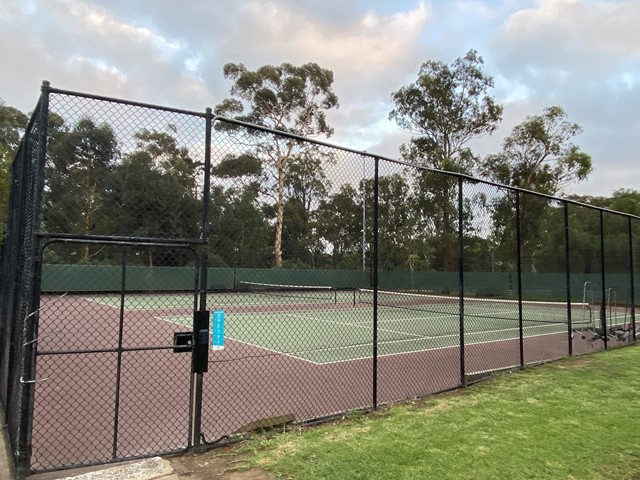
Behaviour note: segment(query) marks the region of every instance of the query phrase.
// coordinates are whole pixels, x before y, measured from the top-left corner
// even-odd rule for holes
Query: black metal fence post
[[[124,332],[124,327],[126,288],[127,258],[127,249],[123,246],[122,250],[121,281],[118,334],[117,358],[116,369],[116,383],[115,396],[113,434],[112,457],[113,459],[117,458],[118,435],[118,431],[120,412],[120,394],[122,379],[122,360]]]
[[[606,316],[606,282],[605,259],[604,223],[604,211],[599,209],[600,225],[600,237],[601,283],[601,296],[600,315],[602,335],[605,351],[608,347],[608,340]]]
[[[378,311],[379,261],[378,238],[379,230],[379,158],[374,156],[375,166],[374,174],[373,209],[373,260],[372,264],[373,276],[373,282],[372,286],[373,290],[373,339],[372,362],[372,377],[373,382],[372,389],[372,405],[374,410],[377,410],[378,404]]]
[[[635,343],[636,339],[636,332],[635,309],[635,291],[634,266],[633,243],[633,237],[632,218],[628,216],[628,242],[629,254],[630,276],[630,292],[631,314],[631,321],[632,339]]]
[[[204,247],[201,251],[200,268],[200,301],[199,310],[204,312],[207,308],[208,266],[209,211],[210,195],[211,153],[212,125],[214,117],[211,108],[206,108],[206,115],[205,146],[204,179],[203,194],[202,239],[204,243]],[[193,446],[197,447],[201,444],[202,434],[203,379],[203,373],[199,372],[195,374],[195,389],[193,405],[193,439],[189,438],[189,443],[193,442]]]
[[[459,271],[459,322],[460,366],[460,385],[466,386],[465,369],[465,346],[464,323],[464,236],[463,201],[463,178],[458,176],[458,231]]]
[[[568,210],[568,204],[565,200],[563,203],[564,217],[564,234],[565,256],[565,269],[567,312],[567,323],[568,345],[568,354],[573,356],[572,327],[572,312],[571,305],[572,301],[571,282],[570,253],[569,219]]]
[[[522,287],[522,267],[521,222],[520,195],[520,191],[516,190],[516,235],[517,277],[518,305],[518,319],[520,366],[524,368],[524,332],[523,328]]]
[[[37,154],[33,176],[32,192],[33,198],[33,215],[31,219],[30,258],[27,264],[31,274],[25,277],[29,282],[27,296],[27,309],[28,315],[25,319],[24,331],[21,406],[20,419],[21,423],[18,447],[18,460],[16,466],[19,475],[25,475],[29,472],[32,452],[32,437],[36,374],[36,352],[38,331],[40,296],[40,285],[42,270],[42,261],[40,249],[40,232],[43,214],[42,204],[45,181],[44,175],[47,147],[50,85],[48,81],[43,81],[41,91],[38,138],[37,143]]]
[[[24,318],[20,318],[21,306],[24,302],[23,298],[25,267],[26,252],[21,251],[24,247],[22,242],[26,242],[28,216],[25,211],[26,198],[28,187],[28,169],[31,145],[29,140],[23,140],[18,155],[13,164],[13,183],[12,188],[15,200],[11,214],[14,219],[10,223],[9,238],[10,243],[7,257],[9,270],[6,282],[1,286],[5,292],[3,300],[6,304],[6,317],[11,324],[7,331],[6,346],[7,350],[3,373],[6,377],[6,395],[4,400],[5,412],[5,421],[8,427],[9,439],[16,457],[19,443],[20,417],[20,405],[22,362],[24,335],[23,337]],[[39,114],[37,110],[33,117]]]

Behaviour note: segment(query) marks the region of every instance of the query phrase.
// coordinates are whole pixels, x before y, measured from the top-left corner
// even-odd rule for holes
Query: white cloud
[[[181,45],[177,42],[152,31],[147,28],[125,23],[113,17],[104,8],[100,8],[90,3],[76,0],[57,0],[60,8],[56,9],[66,22],[72,22],[70,30],[74,35],[95,40],[96,35],[100,36],[106,42],[114,46],[126,45],[151,49],[160,58],[168,58],[173,54],[181,50]]]
[[[242,12],[241,22],[247,26],[237,32],[237,37],[227,44],[233,48],[229,56],[237,55],[237,48],[233,49],[234,45],[240,47],[246,56],[248,50],[256,57],[280,57],[295,62],[313,61],[323,65],[366,74],[372,70],[377,71],[390,68],[407,56],[410,49],[419,37],[428,17],[428,9],[424,3],[420,3],[417,8],[408,12],[401,12],[386,16],[370,11],[346,25],[334,26],[318,22],[305,15],[303,11],[284,8],[274,1],[253,1],[246,4]],[[257,40],[249,50],[240,41],[240,36],[245,40]]]
[[[635,138],[640,137],[640,123],[636,113],[640,108],[640,1],[634,0],[512,0],[402,1],[326,0],[322,2],[300,2],[296,0],[233,0],[176,2],[172,0],[156,0],[152,3],[106,0],[0,0],[0,64],[0,98],[26,112],[34,107],[41,80],[48,79],[57,87],[201,111],[227,97],[231,83],[223,78],[222,67],[225,62],[241,62],[251,69],[266,64],[315,62],[334,72],[334,88],[340,99],[340,109],[327,114],[335,132],[332,142],[388,156],[397,156],[398,146],[409,138],[386,118],[391,107],[391,93],[415,80],[420,64],[429,58],[449,63],[473,47],[483,56],[487,73],[495,77],[494,97],[506,107],[500,132],[473,142],[483,155],[498,150],[501,139],[528,115],[539,114],[546,105],[563,105],[570,119],[583,125],[585,132],[576,139],[583,149],[594,157],[594,177],[581,188],[591,188],[594,194],[608,194],[615,188],[638,182]]]
[[[455,9],[463,15],[469,15],[473,17],[488,20],[494,19],[497,15],[497,11],[493,9],[485,2],[474,0],[467,1],[458,1],[454,2]]]
[[[631,57],[640,58],[640,42],[637,25],[640,24],[640,4],[636,1],[606,2],[588,2],[584,0],[538,0],[534,8],[518,10],[506,23],[497,41],[515,53],[518,52],[527,61],[583,72],[592,72],[597,71],[621,58]]]

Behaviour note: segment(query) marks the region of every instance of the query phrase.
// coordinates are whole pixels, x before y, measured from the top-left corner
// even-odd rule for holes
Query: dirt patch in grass
[[[241,469],[247,454],[239,452],[240,446],[230,446],[199,453],[189,453],[175,456],[167,457],[174,469],[176,475],[179,479],[202,480],[271,480],[274,478],[263,471],[255,468],[248,470]]]

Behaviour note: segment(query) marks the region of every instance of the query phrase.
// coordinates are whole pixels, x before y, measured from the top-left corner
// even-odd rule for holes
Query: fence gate
[[[46,242],[42,252],[43,260],[37,339],[31,470],[38,471],[106,462],[183,450],[191,446],[193,386],[190,347],[175,348],[174,337],[191,343],[192,324],[197,306],[198,262],[195,249],[190,246],[127,242],[52,241]]]

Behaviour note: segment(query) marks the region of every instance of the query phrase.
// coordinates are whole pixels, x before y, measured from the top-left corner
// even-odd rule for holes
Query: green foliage
[[[581,126],[566,120],[566,114],[560,106],[547,107],[541,115],[529,117],[522,123],[514,128],[511,134],[504,140],[502,153],[486,156],[481,171],[484,175],[495,182],[549,195],[557,195],[564,186],[576,181],[584,180],[592,169],[591,158],[570,141],[581,132]],[[536,270],[536,251],[546,237],[543,225],[549,206],[549,200],[522,192],[519,197],[521,249],[525,271]],[[493,202],[494,220],[496,227],[496,239],[503,249],[511,245],[515,250],[516,217],[515,219],[516,193],[510,192]]]
[[[6,106],[0,98],[0,153],[9,156],[9,161],[13,160],[19,146],[21,138],[28,123],[28,117],[23,113],[14,107]],[[7,160],[3,155],[3,161]]]
[[[503,109],[487,93],[493,85],[493,79],[483,72],[483,60],[474,50],[470,50],[464,57],[456,59],[450,66],[432,59],[421,66],[417,81],[391,94],[395,106],[388,116],[401,127],[414,135],[409,144],[401,145],[401,154],[406,161],[436,169],[469,174],[474,170],[478,159],[467,145],[470,140],[495,131],[501,119]],[[432,223],[431,230],[442,232],[441,244],[432,246],[437,252],[436,269],[452,269],[456,267],[455,244],[457,197],[457,179],[428,171],[414,173],[414,185],[422,215]]]
[[[504,184],[551,195],[555,195],[565,186],[572,182],[584,180],[592,170],[591,158],[572,143],[571,139],[582,131],[580,125],[566,121],[566,114],[561,107],[553,106],[545,109],[542,115],[530,116],[522,123],[514,128],[511,134],[503,141],[503,151],[487,157],[482,168],[482,173],[493,181]]]
[[[231,98],[226,99],[215,108],[215,114],[223,116],[232,116],[238,120],[284,132],[305,136],[332,135],[333,129],[327,124],[325,111],[338,106],[338,98],[332,89],[333,73],[311,62],[300,66],[284,63],[279,66],[265,65],[254,71],[249,70],[242,64],[229,64],[224,65],[224,76],[234,82],[230,90]],[[284,213],[286,201],[285,188],[303,187],[303,177],[311,172],[311,178],[322,179],[321,164],[309,162],[315,157],[321,156],[318,148],[309,144],[301,144],[293,139],[273,136],[254,129],[247,129],[221,120],[215,124],[217,129],[242,136],[247,147],[246,151],[237,156],[241,164],[238,171],[247,171],[246,167],[254,167],[251,173],[256,173],[255,162],[246,162],[250,158],[256,158],[262,166],[262,192],[273,197],[275,202],[274,265],[280,268],[283,264],[283,243]],[[222,171],[227,175],[235,170],[225,165]],[[299,161],[292,169],[291,162]],[[297,185],[293,177],[300,179]],[[233,161],[227,157],[226,162]],[[306,204],[306,199],[300,199]]]
[[[4,238],[4,230],[7,220],[9,193],[11,181],[11,166],[18,149],[20,141],[29,120],[26,115],[13,107],[4,105],[4,102],[0,98],[0,226],[0,239]]]
[[[262,162],[257,157],[245,154],[237,156],[228,155],[223,158],[218,165],[212,167],[211,172],[213,176],[224,178],[231,178],[249,176],[259,176],[262,171]]]
[[[111,173],[119,154],[115,134],[108,124],[97,125],[88,118],[81,118],[71,130],[62,127],[53,133],[49,146],[45,175],[47,180],[45,192],[45,214],[44,223],[46,231],[55,232],[75,233],[85,235],[103,233],[106,225],[103,221],[106,213],[105,193]],[[87,244],[83,251],[82,258],[87,262],[91,253]]]
[[[483,61],[476,51],[470,50],[463,58],[459,58],[449,65],[433,60],[427,61],[421,66],[417,81],[400,89],[392,95],[395,107],[389,115],[399,126],[415,135],[408,145],[403,146],[402,152],[404,159],[435,168],[470,173],[476,158],[466,145],[471,139],[494,132],[501,119],[503,109],[486,93],[493,85],[493,79],[482,71]]]
[[[640,217],[640,191],[629,189],[620,189],[613,192],[609,206],[613,210],[634,215]]]
[[[209,252],[215,262],[215,266],[238,267],[265,267],[269,266],[272,249],[270,239],[272,232],[266,220],[264,212],[257,207],[256,191],[250,188],[239,190],[230,189],[225,190],[221,187],[214,187],[211,197],[210,220],[213,227],[210,233]]]
[[[355,188],[350,185],[342,185],[339,191],[320,203],[315,215],[318,235],[331,245],[332,262],[335,266],[340,263],[344,256],[361,251],[362,205]]]
[[[232,115],[239,120],[304,136],[321,134],[330,135],[334,132],[327,124],[324,110],[338,107],[338,98],[332,90],[333,74],[330,70],[324,69],[312,62],[299,67],[285,62],[279,66],[265,65],[252,72],[242,64],[229,64],[224,65],[224,77],[235,81],[230,91],[233,97],[222,102],[215,109],[216,115]]]

